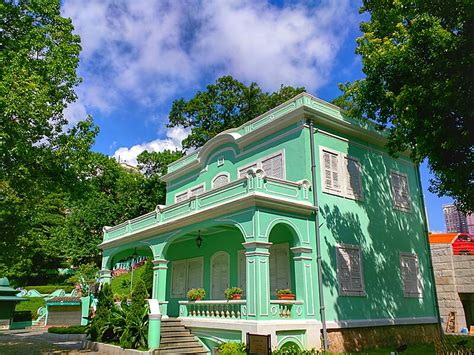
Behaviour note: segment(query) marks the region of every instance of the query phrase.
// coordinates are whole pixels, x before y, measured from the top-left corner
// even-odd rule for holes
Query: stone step
[[[161,340],[161,344],[172,343],[179,343],[190,342],[194,342],[197,340],[191,335],[187,336],[173,337],[162,337]]]
[[[200,346],[202,345],[195,340],[193,342],[189,342],[169,343],[162,343],[160,344],[160,348],[161,350],[165,350],[174,349],[179,350],[183,349],[184,350],[189,348],[193,348],[202,347]]]
[[[166,332],[183,331],[187,331],[187,329],[183,326],[171,326],[169,327],[162,327],[161,330],[162,332]]]
[[[162,332],[161,335],[162,338],[175,337],[186,337],[191,335],[191,333],[187,330],[180,332]]]
[[[194,348],[189,348],[184,350],[174,349],[159,350],[159,354],[207,354],[207,350],[206,352],[202,347],[198,347]]]
[[[182,328],[183,324],[182,326],[181,322],[177,321],[175,322],[163,322],[161,323],[161,327],[168,327],[181,326]]]

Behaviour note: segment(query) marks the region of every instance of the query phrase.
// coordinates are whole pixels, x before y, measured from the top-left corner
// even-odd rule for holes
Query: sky
[[[360,36],[359,23],[368,16],[359,14],[357,1],[343,0],[299,1],[231,0],[182,1],[146,0],[136,1],[114,0],[63,0],[62,14],[72,19],[75,30],[81,37],[82,51],[80,57],[79,75],[84,79],[77,89],[78,101],[66,109],[66,116],[72,125],[90,114],[100,129],[94,149],[132,164],[143,150],[156,151],[179,148],[187,133],[183,128],[167,129],[166,125],[173,100],[180,98],[188,99],[224,74],[248,84],[254,81],[267,92],[276,91],[281,84],[305,87],[308,92],[328,102],[339,95],[338,83],[356,80],[363,77],[360,57],[355,54],[356,38]],[[421,176],[431,231],[441,231],[445,229],[441,205],[453,201],[449,198],[439,198],[428,191],[430,173],[426,164],[421,165]]]

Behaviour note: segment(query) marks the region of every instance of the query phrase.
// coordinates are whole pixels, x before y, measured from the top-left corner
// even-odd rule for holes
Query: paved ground
[[[49,338],[45,334],[46,330],[42,329],[36,329],[34,330],[22,330],[0,331],[0,355],[25,355],[48,354],[57,354],[72,355],[88,353],[89,354],[99,354],[99,353],[86,350],[81,350],[81,341],[56,341]]]

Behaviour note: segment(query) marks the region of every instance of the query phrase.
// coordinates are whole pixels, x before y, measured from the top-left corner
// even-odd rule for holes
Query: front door
[[[229,286],[229,255],[224,252],[218,252],[212,257],[211,268],[211,295],[213,300],[220,300],[225,299],[224,292]]]

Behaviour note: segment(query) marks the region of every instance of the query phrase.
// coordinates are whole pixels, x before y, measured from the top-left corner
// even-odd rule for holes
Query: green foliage
[[[26,286],[23,288],[27,290],[31,290],[33,289],[37,291],[42,294],[50,294],[57,290],[61,289],[65,291],[66,293],[70,293],[74,288],[74,286],[70,285],[37,285],[39,286],[32,285],[28,285],[30,286]]]
[[[69,278],[68,281],[74,284],[79,284],[83,295],[89,295],[93,289],[94,289],[98,283],[99,269],[95,263],[91,262],[91,263],[81,265],[74,275]]]
[[[108,284],[103,284],[98,296],[98,303],[95,315],[93,319],[88,330],[88,334],[91,338],[91,340],[96,341],[107,340],[107,333],[104,340],[103,337],[104,334],[103,329],[110,320],[112,312],[114,306],[114,302],[112,294],[112,290]]]
[[[237,127],[288,100],[306,90],[302,88],[295,88],[282,85],[279,91],[271,93],[264,93],[256,83],[252,83],[248,86],[236,80],[230,76],[223,76],[217,80],[216,84],[207,85],[207,91],[200,91],[188,101],[182,98],[173,102],[169,117],[169,127],[181,126],[187,128],[191,128],[191,133],[182,143],[185,149],[200,147],[217,134],[227,129]]]
[[[227,288],[224,292],[225,297],[229,300],[233,298],[233,295],[241,295],[243,291],[242,290],[241,288],[237,287],[230,287],[232,288]]]
[[[149,295],[152,295],[153,283],[153,263],[151,258],[147,258],[147,259],[143,267],[143,272],[141,276],[141,278],[144,282],[146,286],[147,291]]]
[[[131,283],[131,272],[115,277],[112,279],[111,284],[112,290],[114,295],[118,295],[120,298],[125,297],[129,298],[131,293],[130,287]],[[134,269],[133,278],[134,284],[139,278],[143,278],[142,274],[146,271],[144,265]]]
[[[48,328],[48,332],[50,333],[61,334],[85,334],[87,329],[87,326],[75,325],[67,327],[52,327]]]
[[[281,355],[306,355],[319,354],[319,352],[314,349],[310,350],[303,350],[299,348],[296,344],[292,343],[285,343],[280,349],[273,351],[272,350],[272,354]]]
[[[27,301],[23,301],[16,304],[15,311],[22,312],[30,312],[30,316],[32,320],[34,320],[38,318],[38,316],[37,312],[40,307],[45,307],[46,304],[44,299],[40,297],[30,297]]]
[[[205,290],[202,288],[192,288],[194,289],[190,289],[187,293],[187,296],[188,300],[194,301],[197,300],[201,300],[205,298],[206,294]]]
[[[218,351],[220,355],[242,355],[246,354],[246,348],[245,344],[241,343],[233,342],[224,342],[224,343],[219,344]]]
[[[340,86],[344,94],[334,102],[346,109],[349,115],[374,122],[381,128],[387,128],[389,132],[389,151],[394,154],[410,149],[413,160],[420,162],[426,158],[435,176],[429,188],[432,192],[453,197],[462,209],[472,211],[474,207],[474,115],[472,101],[472,94],[474,90],[474,28],[472,24],[473,2],[449,0],[443,1],[413,1],[405,0],[384,2],[365,0],[360,11],[370,15],[370,21],[360,23],[363,34],[357,41],[358,46],[356,52],[362,56],[364,79]]]
[[[286,288],[284,289],[278,289],[276,292],[277,295],[294,294],[293,293],[290,289]]]

